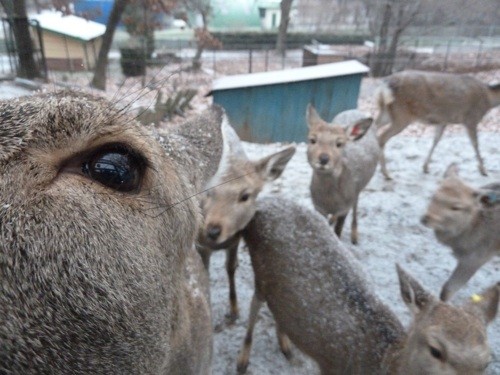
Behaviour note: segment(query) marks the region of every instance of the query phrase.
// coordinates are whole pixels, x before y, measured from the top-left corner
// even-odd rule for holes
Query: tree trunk
[[[107,24],[105,34],[104,32],[102,43],[97,60],[93,78],[90,84],[93,87],[102,90],[106,90],[106,70],[108,63],[108,59],[107,57],[110,50],[115,30],[121,18],[123,12],[129,1],[130,0],[116,0],[113,5]]]
[[[290,21],[290,13],[291,7],[293,0],[282,0],[280,4],[281,12],[281,18],[278,33],[276,44],[276,50],[284,57],[286,50],[286,39],[289,21]]]
[[[197,43],[197,47],[196,52],[192,60],[191,69],[196,71],[201,69],[201,59],[204,49],[205,49],[204,40],[198,38]],[[204,33],[208,31],[208,11],[200,11],[200,12],[202,19],[202,32]]]
[[[19,68],[17,73],[19,77],[31,79],[41,76],[39,68],[34,59],[34,51],[30,31],[25,2],[24,0],[18,0],[12,1],[6,0],[2,0],[1,3],[10,21],[15,41],[16,49],[19,60]]]
[[[392,18],[392,0],[387,0],[384,6],[382,18],[379,31],[379,42],[374,54],[371,60],[371,71],[373,76],[378,77],[382,75],[385,70],[385,65],[387,61],[388,56],[387,51],[389,28],[390,23]]]

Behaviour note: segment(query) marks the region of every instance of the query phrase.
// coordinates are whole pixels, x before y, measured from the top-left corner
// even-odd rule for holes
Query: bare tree
[[[108,63],[108,59],[107,57],[110,50],[115,30],[127,5],[130,0],[115,0],[107,23],[106,30],[104,34],[95,69],[93,78],[90,84],[93,87],[102,90],[106,90],[106,68]]]
[[[290,19],[290,15],[291,7],[293,0],[282,0],[280,4],[281,13],[281,17],[276,44],[276,50],[284,57],[286,50],[286,39],[288,27]]]
[[[16,48],[19,60],[19,68],[17,73],[19,77],[31,79],[38,77],[40,77],[40,70],[34,59],[34,50],[31,37],[26,7],[25,0],[0,0],[0,2],[8,18],[14,36]]]
[[[192,12],[200,16],[202,25],[195,28],[195,35],[197,43],[197,49],[192,61],[192,69],[196,70],[201,67],[201,57],[205,48],[210,47],[220,47],[220,42],[212,36],[208,29],[209,18],[213,10],[211,4],[210,0],[180,0],[180,3],[185,7],[186,11]]]
[[[371,57],[371,71],[374,76],[383,76],[391,73],[394,65],[397,49],[401,36],[408,26],[414,22],[421,8],[421,0],[363,0],[367,17],[369,20],[369,27],[371,35],[376,41],[376,47]]]

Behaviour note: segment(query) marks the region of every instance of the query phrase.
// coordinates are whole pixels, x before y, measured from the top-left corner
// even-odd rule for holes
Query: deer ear
[[[399,279],[401,296],[406,305],[407,305],[414,315],[418,313],[427,307],[431,303],[435,301],[435,298],[421,286],[419,282],[417,281],[405,271],[401,267],[398,263],[396,267]]]
[[[320,124],[324,122],[320,117],[315,108],[311,103],[309,103],[306,112],[307,124],[310,129],[315,127]]]
[[[255,163],[256,170],[261,176],[265,181],[271,181],[277,179],[281,175],[285,168],[287,164],[294,154],[296,150],[295,146],[290,146],[278,152],[263,158],[259,160]]]
[[[487,324],[491,322],[496,316],[498,312],[500,299],[500,281],[498,283],[492,286],[485,291],[481,295],[476,294],[472,296],[470,301],[467,304],[468,309],[472,311],[475,315],[480,317]]]
[[[447,168],[444,174],[444,178],[458,178],[459,176],[459,169],[457,164],[455,163],[451,163]]]
[[[177,135],[174,137],[168,137],[162,143],[163,147],[167,150],[168,154],[177,159],[182,163],[191,182],[199,191],[212,177],[215,173],[220,163],[224,147],[223,142],[223,130],[225,119],[225,112],[222,107],[214,105],[195,118],[169,130],[169,134]],[[172,152],[172,150],[186,150],[183,152]]]
[[[367,132],[373,122],[373,118],[369,117],[369,118],[362,119],[358,121],[354,124],[347,127],[346,129],[346,133],[348,136],[349,140],[354,141],[361,139]]]

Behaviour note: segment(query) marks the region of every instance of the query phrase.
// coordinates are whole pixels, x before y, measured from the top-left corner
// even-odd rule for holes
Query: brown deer
[[[216,174],[206,189],[206,194],[202,202],[204,221],[200,229],[198,250],[202,256],[203,262],[207,270],[209,269],[210,255],[215,250],[226,249],[226,267],[229,283],[229,291],[230,311],[227,315],[228,322],[233,323],[239,316],[235,280],[235,272],[238,264],[237,259],[237,250],[242,231],[254,215],[255,211],[255,201],[265,184],[278,178],[296,151],[294,145],[257,160],[249,160],[234,129],[227,122],[223,128],[224,144],[224,151],[221,163]]]
[[[402,131],[412,122],[419,121],[436,126],[433,144],[423,166],[424,173],[428,173],[428,168],[433,152],[441,137],[447,124],[455,123],[464,125],[473,147],[478,161],[481,174],[486,175],[486,171],[480,154],[477,133],[478,124],[484,116],[491,108],[500,105],[500,84],[489,85],[478,80],[471,76],[447,73],[416,71],[403,71],[392,75],[384,79],[380,90],[377,96],[379,114],[375,122],[379,128],[378,137],[382,150],[380,158],[382,172],[386,179],[391,179],[386,167],[386,163],[383,150],[388,140]],[[382,127],[388,121],[389,125]]]
[[[0,324],[0,373],[19,374],[47,373],[70,374],[209,374],[211,370],[212,332],[207,275],[194,246],[200,215],[198,194],[217,168],[222,152],[221,125],[224,112],[219,108],[211,108],[192,121],[170,130],[161,137],[154,135],[133,120],[133,116],[104,99],[80,92],[62,91],[0,102],[2,129],[0,136]]]
[[[248,246],[255,275],[255,294],[252,301],[247,333],[238,360],[238,372],[244,373],[248,366],[252,340],[252,333],[261,304],[266,301],[275,319],[281,349],[288,358],[290,354],[289,340],[318,363],[322,374],[397,374],[420,375],[456,374],[467,375],[483,373],[492,358],[486,335],[486,325],[494,319],[498,309],[500,290],[500,284],[491,287],[480,296],[461,307],[455,307],[439,300],[423,289],[421,285],[398,266],[397,270],[402,298],[413,314],[413,322],[407,333],[392,311],[379,300],[367,284],[363,271],[353,256],[331,232],[329,225],[317,212],[281,198],[274,197],[259,199],[254,217],[243,231],[242,236]]]
[[[500,255],[500,234],[499,230],[500,216],[500,183],[489,184],[477,189],[468,185],[461,180],[458,174],[458,168],[457,164],[451,164],[445,173],[445,178],[433,196],[426,213],[421,220],[424,225],[434,230],[437,240],[452,248],[453,254],[458,260],[458,265],[444,285],[441,292],[441,299],[446,301],[472,277],[478,269],[496,255]]]
[[[335,233],[340,237],[347,214],[352,208],[351,242],[356,245],[358,241],[357,216],[357,210],[359,195],[371,179],[375,172],[379,157],[379,148],[374,129],[371,128],[372,118],[357,110],[350,110],[339,113],[330,124],[320,118],[314,107],[309,104],[307,108],[308,138],[307,156],[313,172],[310,188],[311,196],[314,206],[320,213],[329,218],[331,224],[335,224]]]

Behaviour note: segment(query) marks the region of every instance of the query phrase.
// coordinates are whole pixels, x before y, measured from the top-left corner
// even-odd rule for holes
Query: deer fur
[[[376,122],[378,129],[378,138],[382,150],[380,158],[382,172],[387,179],[391,179],[386,167],[386,163],[383,150],[388,140],[399,133],[412,123],[418,121],[436,126],[433,144],[423,166],[423,170],[427,174],[432,154],[442,135],[447,124],[455,123],[464,125],[475,152],[481,174],[486,175],[486,170],[479,149],[477,130],[478,123],[491,108],[500,105],[500,84],[488,85],[468,75],[435,72],[413,71],[403,71],[392,75],[384,79],[377,97],[379,112]],[[382,127],[388,121],[389,125]]]
[[[496,255],[500,255],[500,234],[499,230],[500,216],[500,183],[488,184],[478,189],[470,186],[461,180],[458,173],[458,168],[457,164],[451,164],[446,171],[444,178],[431,200],[426,213],[421,219],[422,223],[433,230],[439,242],[451,247],[453,254],[457,259],[458,263],[450,278],[445,283],[441,292],[441,299],[446,301],[472,277],[478,269]]]
[[[207,110],[193,121],[171,129],[161,137],[155,136],[124,110],[114,108],[113,103],[81,92],[61,91],[0,102],[1,133],[0,138],[0,306],[0,373],[17,374],[44,373],[71,374],[205,374],[211,373],[212,331],[207,274],[193,244],[201,218],[197,194],[215,172],[222,153],[221,127],[223,112],[218,106]]]
[[[310,187],[311,197],[315,208],[323,215],[330,218],[330,224],[335,223],[335,233],[340,237],[347,213],[352,209],[351,241],[355,245],[358,241],[357,218],[357,210],[359,195],[371,179],[375,172],[379,157],[379,147],[374,129],[372,129],[372,118],[358,110],[350,110],[339,113],[330,124],[320,118],[314,107],[309,104],[307,108],[308,140],[307,157],[313,171]]]
[[[202,202],[204,220],[198,238],[198,250],[208,271],[211,253],[215,250],[226,249],[226,270],[228,275],[230,311],[227,315],[228,322],[232,323],[239,317],[239,313],[235,283],[235,272],[238,265],[237,258],[237,250],[240,239],[240,233],[252,218],[255,212],[255,200],[262,190],[265,184],[278,178],[282,173],[295,152],[295,146],[290,146],[258,160],[250,160],[244,152],[241,142],[233,128],[227,123],[224,127],[224,151],[221,163],[217,172],[207,187],[205,196]]]
[[[394,374],[417,375],[458,374],[462,375],[481,374],[492,359],[486,335],[486,325],[496,316],[499,300],[500,284],[490,287],[475,303],[469,302],[462,307],[454,307],[435,298],[401,268],[397,267],[402,298],[413,314],[413,322],[406,333],[393,312],[379,300],[369,287],[363,271],[353,256],[331,232],[327,222],[316,212],[281,198],[272,197],[259,199],[255,216],[242,233],[243,239],[247,243],[255,276],[255,294],[252,301],[247,333],[238,360],[238,369],[241,374],[247,370],[252,340],[252,333],[260,306],[266,301],[275,320],[282,351],[290,357],[289,340],[318,363],[322,374]]]

